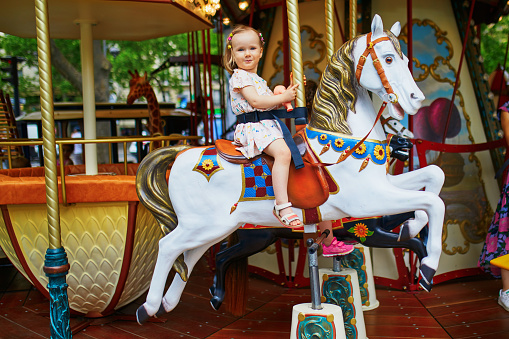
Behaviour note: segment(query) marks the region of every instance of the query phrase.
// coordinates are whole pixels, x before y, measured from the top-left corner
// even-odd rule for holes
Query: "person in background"
[[[509,312],[509,270],[489,264],[491,260],[509,254],[509,179],[507,167],[509,163],[509,150],[507,146],[509,145],[509,101],[497,110],[498,115],[504,135],[506,150],[506,161],[502,167],[497,173],[497,177],[503,173],[503,181],[501,195],[493,218],[488,230],[485,243],[482,250],[478,265],[481,269],[497,278],[502,278],[502,288],[499,292],[498,302],[505,310]]]
[[[72,159],[70,158],[74,150],[75,146],[76,145],[70,144],[63,144],[61,147],[63,154],[63,158],[64,166],[73,165],[74,165],[74,163]],[[58,156],[57,161],[57,166],[61,165],[60,164],[60,159]]]
[[[76,144],[74,147],[74,152],[73,152],[71,160],[73,161],[73,164],[80,165],[78,164],[83,164],[83,160],[82,156],[83,150],[83,145],[81,144]],[[76,126],[71,134],[71,138],[81,138],[82,134],[79,128],[77,127]]]

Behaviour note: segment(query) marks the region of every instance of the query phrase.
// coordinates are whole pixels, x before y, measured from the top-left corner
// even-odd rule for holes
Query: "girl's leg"
[[[265,148],[264,152],[274,158],[274,162],[272,170],[273,186],[277,206],[288,202],[288,194],[287,190],[289,170],[291,163],[291,154],[289,149],[284,140],[285,139],[276,139]],[[283,209],[279,212],[281,217],[282,216],[293,213],[291,206]],[[290,223],[291,226],[298,226],[302,223],[298,220],[295,220]]]
[[[318,224],[319,229],[323,233],[327,228],[330,232],[328,236],[324,240],[322,243],[323,251],[323,255],[327,257],[339,255],[345,255],[350,253],[354,250],[354,246],[350,244],[346,244],[341,241],[337,241],[333,235],[332,226],[332,221],[328,220],[327,221],[323,221]]]
[[[323,221],[318,224],[318,226],[320,230],[322,233],[327,229],[330,231],[329,235],[324,239],[323,244],[326,246],[330,246],[334,238],[332,228],[332,221],[328,220],[327,221]]]

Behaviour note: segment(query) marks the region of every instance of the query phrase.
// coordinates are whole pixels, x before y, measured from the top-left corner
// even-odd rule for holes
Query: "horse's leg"
[[[162,304],[166,312],[169,312],[174,309],[177,305],[179,301],[183,291],[187,283],[181,279],[177,273],[174,278],[170,286],[162,299]],[[210,246],[207,244],[184,252],[184,259],[189,271],[189,276],[198,261],[200,259]]]
[[[176,229],[162,238],[159,242],[158,254],[151,282],[145,303],[138,309],[136,314],[138,323],[143,323],[151,316],[155,315],[160,308],[165,285],[169,272],[174,262],[178,256],[186,250],[182,245],[185,244],[179,239],[184,232],[178,226]]]
[[[238,260],[252,255],[259,252],[268,246],[275,242],[277,229],[262,229],[260,230],[240,230],[237,232],[238,236],[238,243],[220,252],[216,256],[216,270],[214,288],[210,290],[212,297],[210,301],[213,308],[218,310],[224,300],[225,294],[225,280],[227,269],[234,260]]]
[[[185,252],[194,248],[200,248],[204,246],[210,246],[224,238],[235,229],[235,226],[227,227],[223,224],[213,223],[209,223],[206,228],[189,227],[183,228],[181,220],[175,230],[174,230],[159,241],[159,251],[153,275],[147,296],[146,302],[138,309],[137,314],[138,322],[141,323],[147,320],[151,316],[155,315],[161,306],[164,288],[168,275],[173,263],[180,254]]]
[[[420,169],[394,176],[387,176],[388,180],[395,186],[404,189],[417,191],[424,188],[424,191],[433,193],[437,195],[439,194],[444,182],[445,178],[443,171],[437,166],[431,165]],[[416,236],[428,222],[428,215],[422,210],[415,210],[415,217],[405,222],[400,231],[400,241],[406,240]]]
[[[414,238],[403,241],[399,241],[398,234],[391,232],[386,231],[378,226],[371,230],[375,233],[371,236],[365,238],[367,239],[361,244],[369,247],[384,248],[406,248],[411,250],[416,253],[420,261],[427,256],[426,248],[421,240],[417,238]]]
[[[394,215],[386,215],[382,217],[382,223],[380,227],[385,230],[387,231],[391,231],[405,222],[409,219],[411,218],[415,218],[415,213],[413,212],[404,212],[406,213],[402,213]]]
[[[431,280],[438,266],[442,248],[442,241],[441,237],[445,210],[445,206],[442,200],[434,192],[420,191],[411,191],[380,184],[377,185],[370,185],[366,187],[361,187],[357,186],[350,191],[346,189],[343,192],[344,196],[352,197],[349,201],[345,201],[343,207],[347,213],[353,217],[365,217],[373,215],[390,214],[394,214],[401,213],[405,211],[422,210],[427,214],[429,221],[429,237],[426,247],[428,255],[421,260],[421,274],[426,281],[419,283],[426,289],[431,290]],[[358,196],[358,192],[366,192],[371,189],[370,196],[375,200],[384,203],[362,204],[357,204],[351,202],[353,201],[360,201],[361,197]],[[353,198],[357,195],[357,199]]]

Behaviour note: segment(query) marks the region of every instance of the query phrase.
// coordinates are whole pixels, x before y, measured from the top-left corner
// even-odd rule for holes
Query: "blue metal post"
[[[44,271],[49,279],[48,288],[50,295],[50,311],[51,333],[51,339],[65,339],[72,338],[72,334],[70,328],[70,314],[67,291],[68,285],[66,282],[66,276],[70,266],[68,262],[66,253],[63,247],[55,249],[47,249],[45,257],[45,262]]]

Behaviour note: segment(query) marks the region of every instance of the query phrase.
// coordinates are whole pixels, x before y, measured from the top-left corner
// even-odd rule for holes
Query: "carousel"
[[[179,1],[36,0],[4,3],[0,32],[21,37],[37,37],[40,81],[41,113],[25,119],[39,122],[42,140],[20,139],[11,126],[16,124],[9,96],[0,95],[7,135],[0,140],[4,169],[0,170],[0,243],[4,256],[0,270],[1,338],[75,337],[154,338],[281,338],[490,338],[506,336],[509,313],[496,303],[501,282],[483,273],[476,265],[501,191],[494,173],[502,167],[504,146],[495,108],[502,98],[503,76],[489,78],[484,72],[479,44],[480,24],[492,22],[509,11],[506,5],[484,1],[333,1]],[[292,109],[270,111],[293,135],[286,144],[297,146],[293,161],[304,165],[290,168],[288,195],[304,227],[294,230],[282,227],[272,213],[275,199],[271,173],[274,159],[265,155],[248,160],[218,133],[214,106],[220,107],[222,132],[232,123],[223,73],[215,80],[210,65],[220,63],[221,56],[211,55],[210,31],[214,25],[220,37],[220,54],[232,26],[242,23],[259,29],[266,42],[258,72],[270,87],[300,83]],[[145,96],[147,106],[119,107],[94,102],[93,40],[142,40],[187,32],[189,56],[172,58],[155,71],[131,70],[128,105]],[[80,39],[83,88],[81,111],[85,165],[65,165],[63,147],[77,140],[55,137],[55,124],[70,118],[53,99],[50,38]],[[190,75],[189,91],[194,100],[185,110],[159,101],[151,83],[163,66],[185,64]],[[145,121],[149,137],[96,137],[96,122],[104,118],[114,125],[122,114]],[[320,232],[317,224],[331,220],[333,236],[355,247],[352,253],[330,258],[321,255],[321,245],[330,231]],[[28,145],[43,148],[42,167],[15,168]],[[149,142],[148,154],[140,154],[140,163],[127,163],[128,144]],[[110,144],[108,161],[97,160],[97,144]],[[221,100],[213,100],[214,80],[221,86]],[[123,148],[124,162],[119,162],[119,144]]]

